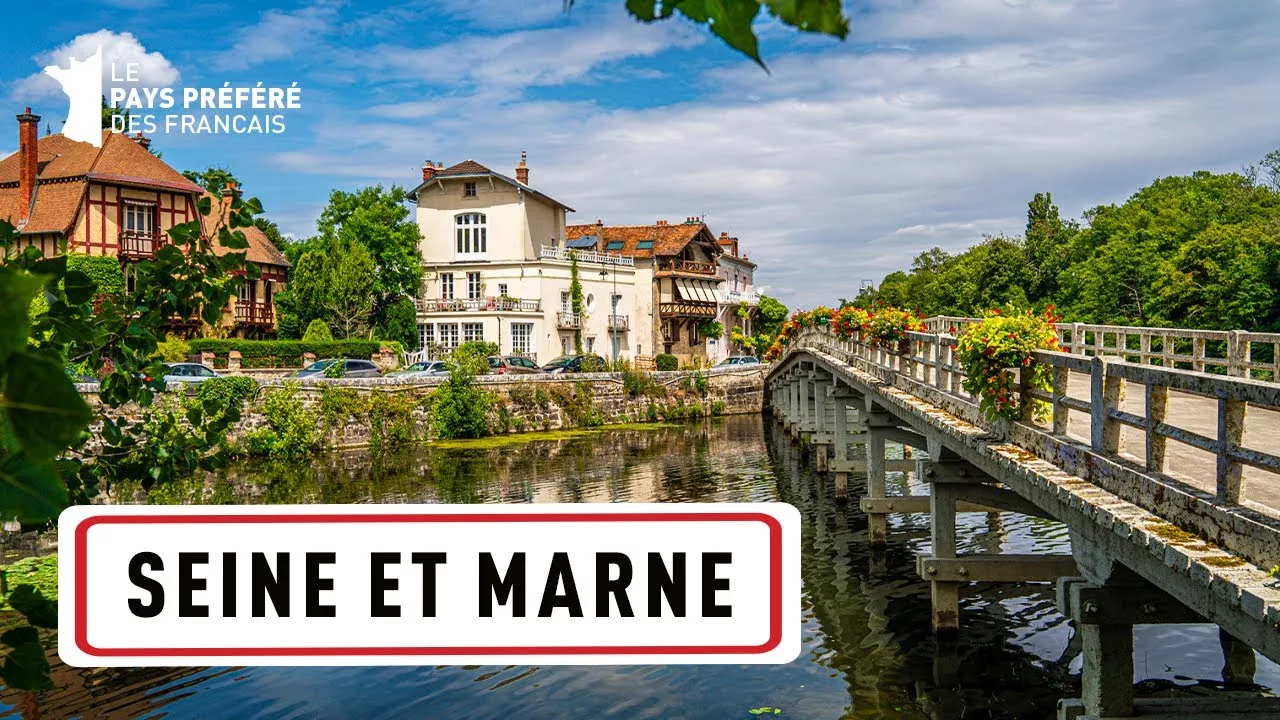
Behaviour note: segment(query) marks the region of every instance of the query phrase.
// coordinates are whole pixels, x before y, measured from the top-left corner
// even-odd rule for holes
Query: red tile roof
[[[493,171],[475,161],[469,159],[452,166],[436,172],[436,176],[474,174],[487,174]]]
[[[617,253],[631,257],[675,256],[680,254],[688,244],[696,239],[700,239],[718,248],[718,244],[703,222],[694,223],[629,226],[567,225],[566,230],[567,241],[586,236],[598,236],[596,250],[604,252]],[[609,242],[623,242],[622,249],[606,250]],[[652,248],[638,248],[639,242],[652,241]]]
[[[97,148],[88,143],[71,140],[60,134],[39,137],[39,167],[31,217],[21,229],[24,233],[67,233],[76,218],[89,180],[161,189],[175,192],[196,194],[204,191],[128,136],[104,130],[102,148]],[[0,160],[0,217],[15,221],[20,214],[18,191],[20,158],[17,151]]]
[[[263,231],[254,226],[238,228],[244,234],[249,246],[245,251],[247,260],[259,265],[273,265],[285,268],[290,266],[288,259],[267,237]],[[218,242],[216,237],[220,219],[225,221],[225,206],[222,202],[222,198],[206,192],[204,196],[210,198],[213,210],[210,215],[201,217],[205,235],[213,239],[213,250],[219,256],[241,251],[225,247]],[[214,214],[220,207],[223,211],[221,217]]]

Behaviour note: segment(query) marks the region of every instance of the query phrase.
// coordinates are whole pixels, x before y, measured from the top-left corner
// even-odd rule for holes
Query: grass
[[[0,566],[0,571],[4,571],[7,584],[7,591],[0,595],[0,611],[12,610],[8,604],[9,594],[20,585],[31,585],[47,598],[56,600],[58,596],[58,556],[54,554],[49,556],[24,558],[11,564]]]
[[[440,440],[430,442],[427,446],[448,449],[489,449],[509,447],[538,441],[563,440],[594,436],[607,432],[633,430],[654,430],[681,427],[677,423],[623,423],[589,428],[578,428],[499,435],[476,439]]]

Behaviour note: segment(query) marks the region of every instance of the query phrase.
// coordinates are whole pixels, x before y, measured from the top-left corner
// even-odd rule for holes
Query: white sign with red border
[[[786,663],[800,654],[800,519],[795,507],[780,503],[742,504],[154,506],[80,506],[65,510],[60,519],[59,654],[66,664],[81,667],[117,666]]]

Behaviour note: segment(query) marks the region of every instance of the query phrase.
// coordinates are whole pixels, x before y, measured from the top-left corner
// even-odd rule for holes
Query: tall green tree
[[[374,302],[372,322],[379,328],[386,328],[390,307],[402,297],[416,297],[422,284],[424,269],[420,248],[421,234],[411,211],[407,192],[400,186],[383,187],[379,185],[352,192],[334,190],[317,223],[318,242],[327,245],[335,239],[345,246],[357,244],[367,250],[374,263],[374,271],[366,280],[372,288]]]
[[[201,171],[186,170],[181,172],[186,178],[199,185],[212,194],[218,196],[228,183],[235,182],[240,192],[244,192],[244,186],[228,169],[211,166]],[[275,247],[283,252],[287,250],[289,243],[280,231],[276,223],[264,217],[254,217],[253,225],[260,230]]]

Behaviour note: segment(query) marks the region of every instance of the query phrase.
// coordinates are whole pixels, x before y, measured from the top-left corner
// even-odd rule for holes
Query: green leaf
[[[40,293],[48,278],[0,266],[0,363],[12,353],[20,350],[26,346],[29,329],[28,309],[33,299]]]
[[[5,684],[11,688],[32,691],[52,690],[54,686],[50,676],[50,669],[45,651],[39,640],[38,631],[30,627],[20,627],[0,635],[0,641],[11,647],[0,673],[3,677]]]
[[[45,596],[33,586],[22,584],[13,589],[8,599],[10,605],[27,617],[28,621],[37,626],[52,629],[56,628],[58,624],[58,611],[57,604]]]
[[[757,39],[752,28],[752,24],[760,9],[759,0],[683,0],[674,6],[682,14],[699,24],[707,24],[712,33],[724,40],[726,44],[751,58],[762,67],[766,67],[759,55]]]
[[[23,523],[37,523],[54,518],[68,503],[66,487],[51,462],[34,462],[23,453],[17,453],[0,460],[0,517],[16,517]]]
[[[97,289],[96,283],[84,272],[77,270],[72,270],[65,273],[64,288],[68,302],[76,305],[87,302],[92,299]]]
[[[633,17],[644,22],[651,22],[659,18],[657,10],[658,0],[626,0],[626,8]]]
[[[42,259],[31,265],[31,271],[36,274],[48,275],[52,275],[56,277],[62,277],[66,273],[68,265],[68,255],[59,255],[58,257]]]
[[[831,35],[842,40],[846,39],[849,31],[849,22],[843,13],[840,0],[765,0],[766,5],[771,13],[781,21],[802,31]]]
[[[250,246],[242,231],[232,231],[224,229],[219,234],[220,244],[224,247],[232,249],[245,249]]]
[[[92,413],[59,362],[50,357],[25,351],[9,358],[5,396],[1,402],[19,443],[29,456],[38,459],[51,459],[67,448],[92,419]]]

